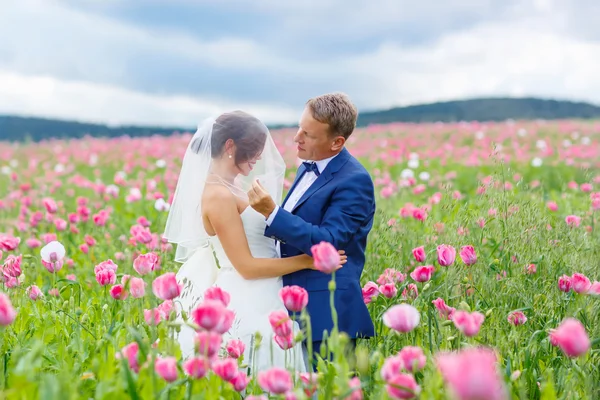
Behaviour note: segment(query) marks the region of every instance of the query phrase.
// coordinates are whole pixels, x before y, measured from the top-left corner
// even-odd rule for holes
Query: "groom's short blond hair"
[[[312,98],[307,101],[306,105],[310,110],[314,119],[318,121],[329,125],[330,134],[334,136],[340,135],[347,139],[352,133],[356,126],[358,112],[356,107],[345,93],[337,92],[325,94]]]

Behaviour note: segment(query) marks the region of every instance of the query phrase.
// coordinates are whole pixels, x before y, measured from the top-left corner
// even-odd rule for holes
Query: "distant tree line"
[[[383,124],[395,122],[448,122],[471,121],[501,121],[509,119],[520,120],[544,119],[548,120],[565,119],[593,119],[600,118],[600,107],[588,103],[530,98],[483,98],[467,100],[452,101],[393,108],[388,110],[359,113],[358,126],[366,126],[372,124]],[[0,141],[38,141],[50,138],[80,138],[86,136],[116,137],[125,135],[133,137],[156,135],[170,135],[177,131],[194,131],[195,127],[184,128],[180,127],[166,128],[153,127],[123,126],[114,127],[106,125],[28,117],[0,116]],[[270,128],[280,128],[286,125],[277,125]]]
[[[0,116],[0,140],[17,141],[38,141],[50,138],[81,138],[85,136],[104,137],[117,137],[125,135],[133,137],[156,135],[170,135],[177,131],[185,131],[185,129],[177,128],[166,128],[127,126],[110,127],[106,125],[68,121],[45,119],[41,118],[6,116]]]
[[[600,118],[600,107],[587,103],[529,98],[483,98],[478,99],[442,102],[394,108],[388,110],[363,113],[359,115],[358,124],[364,126],[371,124],[382,124],[394,122],[449,122],[472,121],[502,121],[510,119],[519,120],[527,120],[544,119],[548,120],[567,119],[593,119]]]

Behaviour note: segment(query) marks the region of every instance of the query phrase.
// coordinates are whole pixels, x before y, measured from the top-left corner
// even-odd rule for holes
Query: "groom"
[[[311,247],[323,241],[331,243],[337,250],[345,250],[348,259],[346,264],[335,273],[336,287],[334,302],[338,316],[338,331],[348,334],[354,345],[357,338],[374,337],[374,326],[362,296],[360,279],[364,266],[367,237],[372,227],[375,210],[374,187],[369,173],[345,148],[345,144],[355,127],[357,118],[357,109],[345,94],[334,93],[318,96],[308,101],[300,120],[299,128],[294,138],[298,158],[305,160],[299,168],[294,182],[282,206],[278,207],[270,196],[256,183],[249,192],[250,205],[267,219],[265,235],[279,241],[281,258],[303,254],[312,255]],[[333,327],[328,286],[331,276],[315,270],[302,270],[283,277],[283,285],[299,285],[309,292],[308,312],[310,316],[312,329],[313,351],[318,354],[325,332],[331,332]]]

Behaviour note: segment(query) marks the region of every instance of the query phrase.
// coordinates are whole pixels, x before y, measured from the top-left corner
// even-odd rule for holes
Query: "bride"
[[[278,294],[282,286],[282,275],[305,269],[314,269],[313,258],[306,255],[280,259],[274,240],[264,236],[265,218],[249,206],[247,192],[256,178],[275,200],[281,202],[286,166],[271,137],[268,128],[258,119],[242,111],[221,114],[217,119],[209,118],[201,124],[188,145],[165,229],[165,238],[178,245],[175,260],[183,264],[177,274],[177,279],[184,287],[178,302],[179,312],[184,311],[188,314],[201,302],[205,290],[212,286],[219,287],[230,295],[229,309],[235,313],[235,319],[231,329],[223,337],[223,343],[232,338],[241,340],[245,343],[244,360],[253,373],[275,366],[292,368],[298,371],[306,370],[301,344],[284,351],[275,343],[273,331],[269,322],[269,316],[274,310],[286,310]],[[184,359],[194,355],[194,329],[183,324],[178,339]],[[260,345],[256,345],[256,333],[261,336]],[[298,333],[298,326],[295,322],[294,332]]]

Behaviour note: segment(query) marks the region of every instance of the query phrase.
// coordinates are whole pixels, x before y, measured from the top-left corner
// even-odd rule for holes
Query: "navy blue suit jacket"
[[[336,157],[332,159],[316,180],[308,189],[291,212],[287,211],[280,207],[271,225],[266,228],[265,235],[280,241],[281,257],[290,257],[304,253],[310,255],[312,246],[323,241],[331,243],[336,249],[345,250],[348,257],[347,263],[335,273],[336,287],[334,302],[338,316],[338,330],[347,333],[351,338],[368,337],[374,336],[374,326],[362,296],[360,278],[364,267],[367,238],[373,224],[375,209],[374,187],[369,172],[344,148]],[[333,327],[328,286],[331,276],[315,270],[306,269],[283,276],[283,285],[297,285],[306,289],[309,294],[308,312],[311,320],[313,342],[322,340],[324,331],[331,332]],[[296,178],[283,204],[288,198],[305,172],[305,167],[300,165]]]

